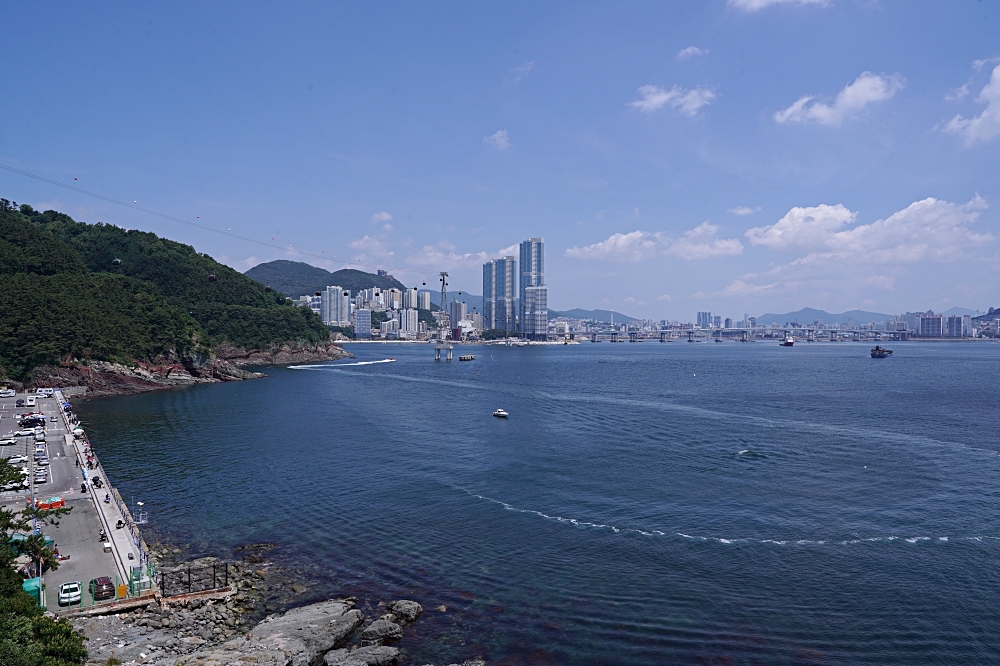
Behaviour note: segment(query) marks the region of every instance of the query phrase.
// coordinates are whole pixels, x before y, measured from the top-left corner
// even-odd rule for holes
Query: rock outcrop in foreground
[[[88,638],[89,664],[106,664],[111,657],[125,664],[145,664],[159,666],[391,666],[404,660],[400,650],[385,643],[402,638],[403,627],[397,621],[407,625],[418,617],[422,610],[418,603],[406,600],[390,602],[387,607],[393,611],[376,619],[359,633],[367,621],[361,611],[355,608],[355,598],[331,600],[294,609],[280,615],[272,615],[248,631],[229,612],[225,602],[194,602],[176,609],[154,606],[149,609],[113,616],[78,618],[73,624]],[[462,666],[486,666],[484,659],[465,661]]]

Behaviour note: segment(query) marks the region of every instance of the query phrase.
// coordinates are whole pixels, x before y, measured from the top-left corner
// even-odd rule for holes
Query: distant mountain
[[[314,293],[328,286],[339,286],[352,292],[375,287],[382,289],[396,288],[402,290],[407,288],[395,278],[380,276],[353,269],[343,269],[333,272],[304,263],[285,260],[276,260],[255,266],[244,273],[248,277],[292,298]]]
[[[624,323],[628,321],[639,321],[635,318],[616,311],[594,310],[587,310],[576,308],[565,311],[549,311],[550,318],[557,316],[578,319],[589,319],[601,322],[610,322],[613,313],[615,323],[616,322]]]
[[[858,310],[849,311],[837,314],[811,308],[804,308],[798,311],[781,314],[767,313],[756,318],[756,324],[761,325],[776,324],[781,325],[796,321],[800,324],[810,324],[819,319],[825,324],[835,323],[840,324],[847,324],[849,318],[853,318],[855,324],[892,319],[894,315]],[[955,307],[946,311],[934,313],[949,316],[975,315],[976,311],[959,307]]]
[[[781,325],[796,321],[800,324],[810,324],[819,319],[824,323],[847,324],[849,319],[853,318],[854,323],[858,324],[873,321],[882,321],[892,318],[892,315],[858,310],[849,311],[837,314],[833,314],[826,311],[810,308],[804,308],[798,311],[781,314],[767,313],[756,318],[756,324],[761,325],[776,324]]]

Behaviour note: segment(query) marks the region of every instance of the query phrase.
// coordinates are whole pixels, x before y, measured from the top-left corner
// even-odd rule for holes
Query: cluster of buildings
[[[520,259],[510,256],[488,261],[483,267],[483,312],[468,312],[466,302],[453,300],[434,314],[440,331],[449,333],[452,339],[476,338],[483,330],[502,331],[507,335],[533,340],[547,340],[549,330],[547,296],[547,288],[544,281],[544,239],[530,238],[520,243]],[[418,311],[431,311],[431,291],[414,288],[403,289],[375,287],[352,292],[334,284],[312,295],[303,295],[294,302],[298,305],[311,308],[327,326],[352,329],[356,338],[365,339],[377,335],[383,339],[413,339],[429,333],[426,320],[422,321]],[[389,277],[385,270],[380,270],[378,275]]]
[[[936,314],[932,311],[896,315],[884,321],[855,322],[851,317],[846,324],[828,323],[818,320],[803,325],[796,321],[780,324],[775,323],[764,326],[758,326],[755,318],[745,314],[743,320],[735,321],[707,311],[697,313],[694,328],[701,330],[752,329],[793,329],[797,328],[831,330],[884,332],[891,333],[900,337],[947,338],[978,337],[982,331],[974,323],[971,315],[946,315]]]

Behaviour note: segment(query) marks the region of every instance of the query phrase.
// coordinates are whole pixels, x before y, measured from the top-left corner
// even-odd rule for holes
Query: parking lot
[[[100,533],[105,524],[91,495],[96,491],[102,499],[109,486],[105,483],[101,489],[95,489],[92,484],[95,472],[91,471],[86,494],[80,489],[84,481],[83,470],[76,464],[80,459],[56,398],[30,395],[36,399],[36,407],[17,407],[17,401],[29,397],[19,392],[14,398],[0,398],[0,442],[14,438],[15,443],[0,445],[0,457],[9,458],[16,456],[25,459],[14,466],[27,468],[29,488],[0,491],[0,502],[10,509],[17,510],[36,500],[44,501],[51,497],[61,497],[72,511],[58,519],[58,525],[41,526],[41,532],[54,540],[59,556],[63,558],[58,569],[43,573],[45,604],[49,609],[58,612],[58,588],[63,582],[80,581],[83,587],[82,605],[94,603],[87,586],[92,579],[107,575],[116,584],[122,581],[122,567],[100,539]],[[49,464],[40,464],[35,455],[37,443],[33,435],[18,436],[18,416],[28,412],[41,412],[44,416],[44,452]],[[113,505],[101,508],[113,518],[118,512]],[[41,469],[47,470],[46,474],[35,474]]]

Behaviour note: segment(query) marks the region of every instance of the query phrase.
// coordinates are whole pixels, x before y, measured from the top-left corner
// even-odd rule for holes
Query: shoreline
[[[71,362],[59,366],[51,365],[35,367],[24,382],[5,379],[1,382],[18,390],[29,390],[39,387],[49,387],[62,390],[67,397],[89,398],[131,395],[197,385],[265,378],[267,373],[245,370],[244,366],[266,367],[335,360],[354,357],[337,343],[330,342],[313,345],[303,345],[288,343],[266,349],[246,350],[220,345],[214,358],[191,355],[182,358],[174,356],[152,363],[133,360],[131,364],[96,360]]]

